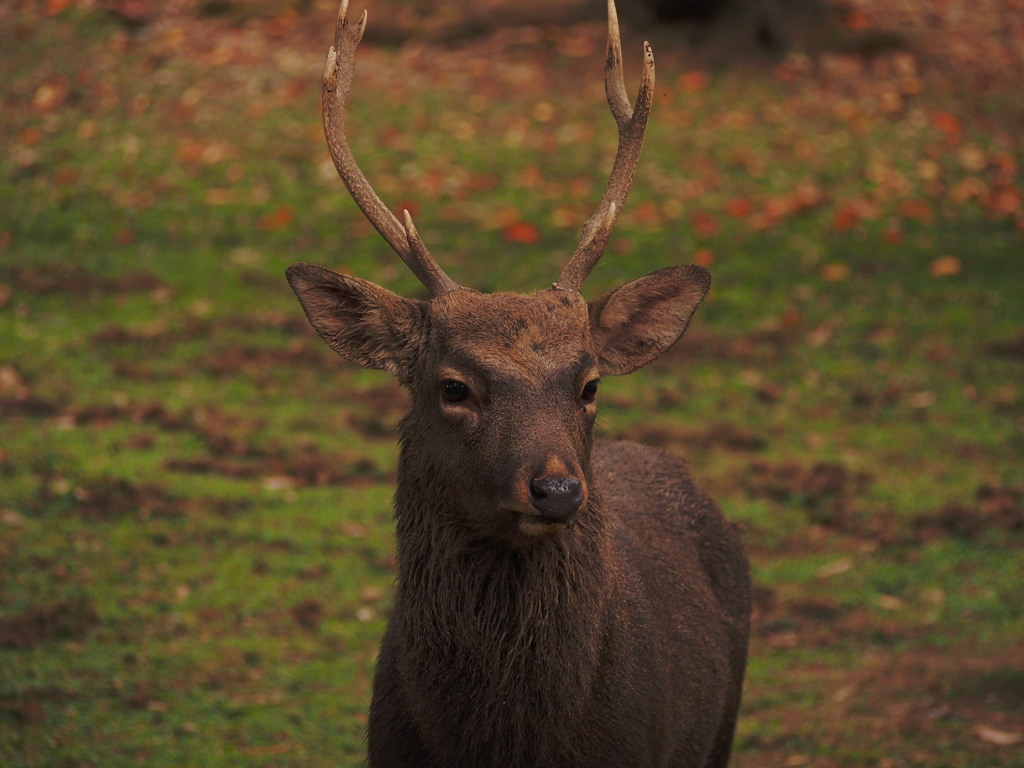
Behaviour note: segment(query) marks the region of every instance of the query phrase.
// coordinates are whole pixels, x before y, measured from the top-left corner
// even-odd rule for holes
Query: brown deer
[[[651,105],[655,71],[650,47],[645,45],[643,79],[634,111],[625,92],[617,19],[611,0],[605,89],[620,137],[607,190],[557,284],[533,294],[485,294],[457,285],[431,258],[406,211],[403,224],[381,202],[354,161],[345,136],[344,115],[366,14],[352,24],[343,1],[324,77],[323,103],[326,138],[338,172],[363,213],[429,290],[430,300],[406,299],[368,281],[307,264],[292,265],[286,274],[314,329],[335,352],[358,365],[392,372],[411,395],[411,410],[402,420],[395,506],[398,572],[394,604],[378,657],[367,736],[370,768],[616,768],[725,766],[729,760],[747,655],[750,602],[749,568],[735,531],[692,479],[682,461],[639,444],[593,441],[599,378],[631,373],[674,345],[709,288],[709,276],[701,266],[670,266],[586,302],[580,286],[601,256],[631,183]]]

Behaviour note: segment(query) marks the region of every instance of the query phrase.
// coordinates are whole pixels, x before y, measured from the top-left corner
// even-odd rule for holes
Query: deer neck
[[[400,471],[395,501],[399,574],[392,620],[399,623],[399,663],[415,711],[419,702],[431,702],[413,714],[428,741],[432,732],[449,735],[432,746],[458,766],[456,755],[499,755],[504,766],[536,764],[536,755],[571,754],[573,736],[558,729],[557,723],[579,722],[596,680],[611,618],[606,607],[614,583],[608,533],[600,511],[600,497],[594,493],[589,507],[566,533],[523,548],[482,538],[458,521],[458,511],[443,507],[444,492],[427,492]],[[450,722],[459,722],[464,743],[450,744]]]

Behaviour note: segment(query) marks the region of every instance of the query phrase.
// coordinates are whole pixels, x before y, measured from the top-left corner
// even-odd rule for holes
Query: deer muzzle
[[[541,477],[532,479],[529,484],[530,500],[533,507],[546,522],[567,523],[583,504],[584,491],[583,484],[578,478],[570,476],[556,476],[554,477]]]

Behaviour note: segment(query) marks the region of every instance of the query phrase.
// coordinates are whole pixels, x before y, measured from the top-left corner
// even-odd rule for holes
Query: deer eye
[[[596,379],[586,383],[582,390],[580,397],[581,400],[586,403],[590,403],[594,401],[598,389],[599,381],[600,380]]]
[[[452,403],[458,403],[466,401],[469,396],[469,389],[467,385],[462,382],[452,379],[444,379],[441,385],[443,399],[447,402]]]

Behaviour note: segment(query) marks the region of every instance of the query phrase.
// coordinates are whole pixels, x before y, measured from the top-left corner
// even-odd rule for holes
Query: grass
[[[319,7],[283,34],[271,23],[175,18],[134,34],[103,13],[71,7],[45,16],[27,6],[8,14],[0,126],[0,428],[0,761],[9,766],[359,765],[375,654],[386,618],[394,566],[389,505],[395,466],[394,428],[406,398],[386,376],[342,364],[308,330],[281,273],[295,259],[343,268],[410,295],[418,289],[343,194],[324,153],[316,101],[325,14]],[[794,59],[771,71],[739,67],[691,79],[692,61],[660,43],[658,104],[630,202],[589,290],[596,293],[661,266],[697,258],[710,265],[716,286],[681,345],[640,374],[602,385],[601,434],[641,439],[685,456],[728,514],[742,525],[757,584],[752,656],[735,766],[1006,766],[1019,759],[1024,722],[1020,556],[1024,479],[1022,236],[1019,133],[994,118],[1016,89],[984,93],[984,112],[962,93],[951,98],[918,62],[922,90],[905,87],[907,54],[860,60],[831,56],[817,70]],[[414,207],[421,233],[456,280],[485,289],[536,290],[556,275],[601,190],[614,135],[600,92],[600,53],[573,55],[601,25],[585,24],[431,50],[363,48],[352,107],[353,148],[384,200]]]

